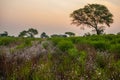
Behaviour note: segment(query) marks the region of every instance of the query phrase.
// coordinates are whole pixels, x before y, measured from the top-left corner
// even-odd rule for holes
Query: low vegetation
[[[76,37],[69,37],[65,38],[61,37],[45,38],[25,38],[5,37],[0,37],[0,80],[98,80],[119,80],[120,78],[120,35],[90,35],[92,36]]]

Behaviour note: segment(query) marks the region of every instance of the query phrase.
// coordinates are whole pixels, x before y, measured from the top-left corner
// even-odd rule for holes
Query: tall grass
[[[41,39],[37,38],[38,39],[32,38],[18,38],[8,37],[0,38],[0,80],[98,80],[119,80],[120,78],[120,36],[118,35],[102,35],[98,36],[96,35],[92,35],[94,36],[80,37],[58,38]],[[8,47],[15,46],[15,49],[19,49],[20,50],[25,49],[33,46],[35,41],[41,41],[38,43],[44,47],[40,48],[38,52],[42,52],[40,51],[44,49],[47,50],[47,54],[40,53],[40,55],[38,56],[32,56],[29,60],[18,56],[14,56],[8,57],[6,53],[4,53],[6,52],[1,50],[3,46]],[[53,45],[53,47],[49,49],[48,47],[52,47],[49,45]],[[49,51],[53,49],[55,53],[52,53],[52,51]],[[31,53],[32,52],[28,53],[31,54]]]

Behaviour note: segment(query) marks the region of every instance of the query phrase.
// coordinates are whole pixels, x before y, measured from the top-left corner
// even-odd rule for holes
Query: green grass
[[[42,43],[43,48],[44,49],[48,50],[47,53],[48,54],[42,54],[38,57],[39,56],[34,56],[29,60],[25,60],[20,58],[16,58],[12,57],[9,62],[9,60],[7,56],[6,58],[6,54],[0,54],[0,74],[5,74],[6,79],[4,80],[18,80],[16,79],[23,80],[62,80],[60,79],[69,80],[81,80],[79,79],[88,80],[119,80],[120,78],[120,36],[118,35],[91,35],[93,36],[82,37],[78,37],[58,38],[60,37],[54,38],[45,39],[35,38],[22,38],[4,37],[0,37],[0,47],[14,47],[15,45],[15,49],[21,50],[27,48],[28,49],[34,45],[34,42],[38,41],[40,45],[42,42],[43,41],[47,41],[43,44]],[[46,47],[52,47],[49,45],[53,45],[53,47],[54,53],[53,53]],[[0,79],[5,76],[0,75]],[[14,50],[12,50],[10,51],[14,53]],[[6,53],[3,50],[1,53],[3,52]]]

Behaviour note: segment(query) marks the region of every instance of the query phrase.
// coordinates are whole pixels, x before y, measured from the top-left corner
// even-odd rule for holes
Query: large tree
[[[35,37],[33,36],[38,34],[38,31],[35,29],[31,28],[27,31],[30,36],[31,37]]]
[[[93,30],[94,32],[95,30],[98,35],[104,32],[105,25],[108,25],[106,26],[110,27],[110,24],[113,23],[113,18],[112,20],[113,16],[106,6],[99,4],[89,4],[87,5],[83,8],[81,8],[77,10],[73,11],[73,13],[69,16],[73,18],[72,23],[72,24],[76,24],[78,26],[83,25],[83,26],[80,27],[84,28],[84,24],[85,25],[87,25],[87,27],[93,28]]]
[[[30,28],[30,29],[26,31],[27,30],[22,30],[24,31],[20,32],[19,37],[34,37],[34,35],[38,34],[38,31],[36,29]]]

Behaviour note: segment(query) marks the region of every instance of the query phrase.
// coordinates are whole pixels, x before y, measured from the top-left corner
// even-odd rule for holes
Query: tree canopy
[[[72,24],[76,24],[77,26],[84,25],[85,25],[90,28],[94,28],[93,29],[94,32],[95,30],[98,35],[104,32],[105,25],[108,25],[106,26],[110,27],[110,24],[113,23],[113,18],[112,20],[113,16],[106,6],[99,4],[89,4],[85,6],[83,7],[85,8],[81,8],[77,10],[73,11],[73,13],[69,16],[73,18],[72,23]],[[80,26],[83,28],[84,30],[84,26]]]
[[[31,28],[27,31],[28,33],[29,35],[30,33],[30,37],[35,37],[33,36],[38,34],[38,31],[35,29]]]
[[[24,30],[21,32],[20,31],[19,37],[34,37],[34,35],[38,34],[38,31],[36,29],[30,28],[31,29],[26,30],[28,31]]]
[[[4,31],[4,32],[0,34],[0,37],[4,37],[8,36],[8,32],[6,31]]]
[[[64,33],[70,36],[70,37],[75,36],[75,33],[71,32],[66,32]]]
[[[48,38],[49,36],[44,32],[42,33],[41,33],[40,37],[43,38]]]

